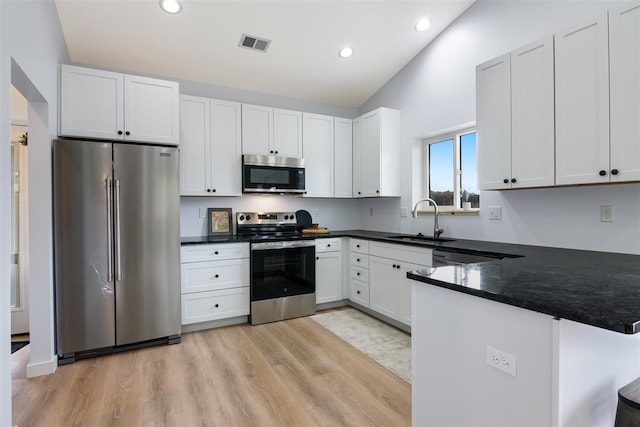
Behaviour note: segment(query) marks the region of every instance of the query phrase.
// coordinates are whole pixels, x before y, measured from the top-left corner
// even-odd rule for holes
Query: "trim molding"
[[[53,374],[56,370],[58,365],[57,362],[57,356],[53,356],[51,360],[43,362],[37,363],[31,363],[27,364],[26,369],[26,374],[27,378],[31,378],[44,375]]]

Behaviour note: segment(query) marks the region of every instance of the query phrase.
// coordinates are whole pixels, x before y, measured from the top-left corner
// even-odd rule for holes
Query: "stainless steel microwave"
[[[305,178],[304,159],[300,158],[260,155],[242,155],[243,193],[292,193],[303,194],[305,191]]]

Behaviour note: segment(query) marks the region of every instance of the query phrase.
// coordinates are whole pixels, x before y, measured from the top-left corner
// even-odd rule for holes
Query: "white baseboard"
[[[57,368],[57,356],[53,356],[51,360],[43,362],[35,363],[29,363],[26,368],[26,374],[27,378],[31,378],[39,376],[51,374],[55,372]]]

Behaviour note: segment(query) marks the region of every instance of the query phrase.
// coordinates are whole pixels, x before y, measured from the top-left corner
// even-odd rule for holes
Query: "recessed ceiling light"
[[[160,0],[160,7],[166,12],[172,14],[176,14],[180,12],[182,8],[181,3],[177,0]]]
[[[352,48],[347,46],[340,49],[338,53],[341,58],[347,58],[353,55],[354,51]]]
[[[415,30],[420,32],[424,31],[430,27],[431,23],[429,19],[427,17],[419,19],[415,25]]]

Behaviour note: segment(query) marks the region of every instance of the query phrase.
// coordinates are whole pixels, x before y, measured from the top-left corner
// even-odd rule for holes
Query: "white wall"
[[[400,206],[412,208],[412,201],[424,195],[417,185],[420,181],[419,163],[421,140],[427,134],[475,120],[475,66],[483,62],[624,3],[619,1],[511,1],[479,0],[471,7],[358,110],[360,114],[381,106],[402,110],[402,163],[413,170],[402,177],[402,199],[361,201],[361,228],[431,234],[433,217],[427,215],[419,218],[399,218]],[[640,254],[640,184],[560,188],[481,193],[481,214],[476,217],[441,217],[440,226],[446,228],[444,235],[463,238],[581,249]],[[614,223],[600,223],[599,218],[601,203],[614,204],[615,218]],[[503,206],[502,221],[488,221],[487,206]],[[374,217],[369,216],[369,207],[374,207]]]
[[[30,217],[29,225],[32,236],[30,258],[31,272],[31,360],[29,368],[55,365],[53,342],[52,256],[51,177],[51,139],[56,135],[57,99],[57,63],[69,61],[53,0],[2,0],[0,6],[0,133],[5,136],[0,141],[0,201],[0,259],[9,260],[11,219],[9,199],[11,178],[9,165],[10,151],[10,100],[9,89],[12,82],[33,105],[29,110],[29,154],[30,210],[39,214]],[[11,392],[9,348],[10,323],[9,294],[10,273],[8,263],[0,263],[0,426],[11,425]]]

